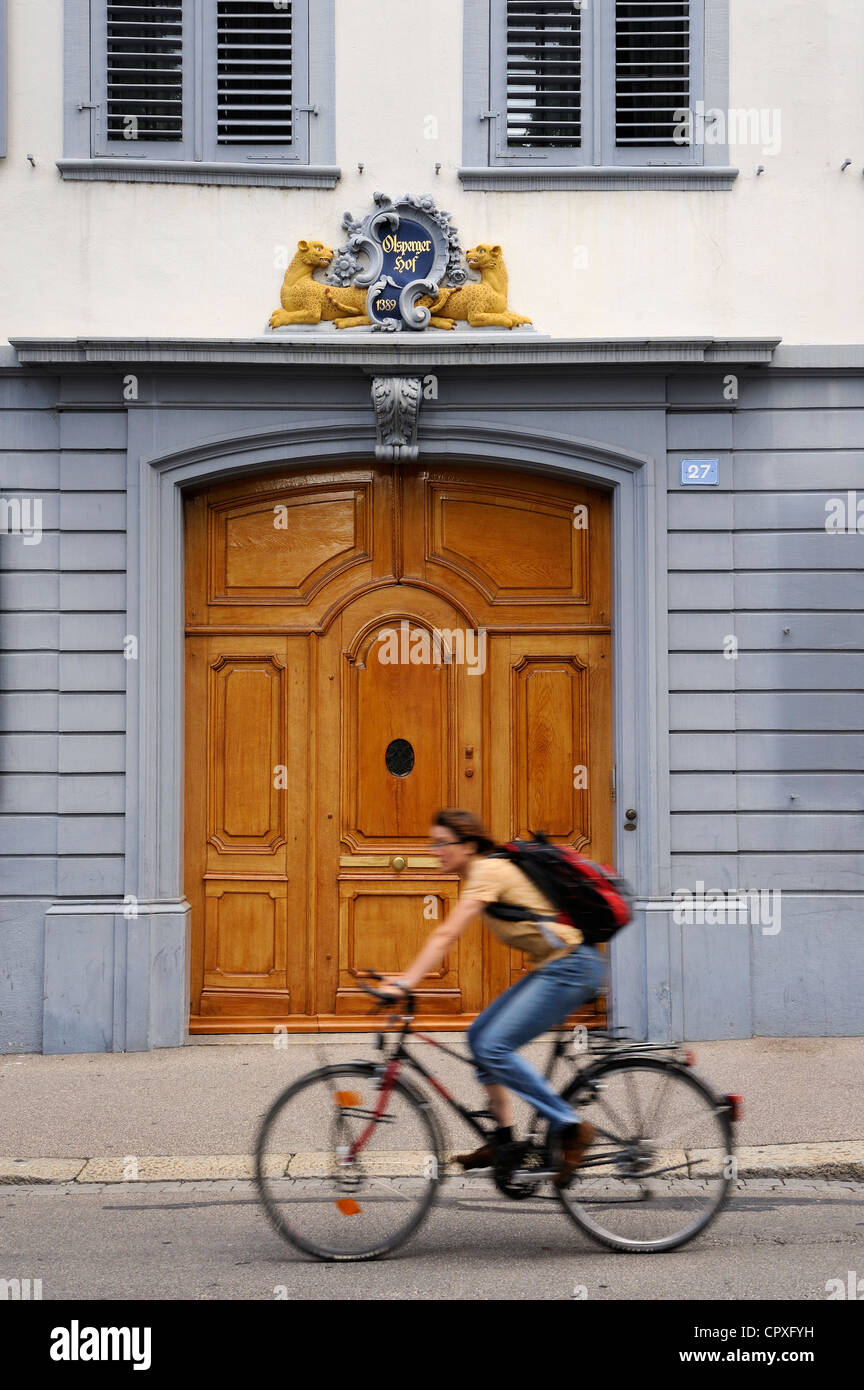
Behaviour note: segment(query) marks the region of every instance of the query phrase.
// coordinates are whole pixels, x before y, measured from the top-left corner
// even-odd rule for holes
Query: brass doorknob
[[[391,867],[396,871],[402,871],[406,865],[406,861],[404,857],[400,855],[396,855],[391,861]]]

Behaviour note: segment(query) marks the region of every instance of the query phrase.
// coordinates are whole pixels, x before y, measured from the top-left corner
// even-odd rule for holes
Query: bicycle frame
[[[453,1110],[459,1113],[468,1125],[482,1138],[487,1139],[491,1131],[480,1123],[481,1119],[494,1120],[495,1116],[487,1109],[469,1111],[407,1048],[404,1041],[410,1036],[446,1053],[465,1065],[476,1065],[471,1057],[457,1052],[424,1033],[414,1031],[410,1026],[415,1015],[401,1015],[403,1027],[399,1030],[395,1049],[388,1054],[385,1047],[386,1034],[382,1031],[377,1034],[376,1046],[386,1059],[380,1097],[375,1109],[373,1119],[351,1146],[352,1155],[360,1151],[367,1141],[377,1121],[385,1112],[389,1098],[403,1062],[424,1078]],[[561,1029],[561,1035],[553,1039],[544,1074],[545,1080],[550,1081],[558,1059],[564,1055],[567,1045],[566,1035],[570,1029]],[[536,1107],[531,1114],[527,1137],[528,1142],[534,1142],[542,1117]]]
[[[413,1037],[450,1055],[462,1064],[474,1066],[474,1061],[424,1033],[414,1031],[411,1027],[415,1014],[400,1015],[403,1026],[398,1032],[396,1046],[388,1055],[386,1048],[386,1033],[382,1030],[376,1035],[376,1047],[387,1060],[381,1064],[384,1072],[380,1096],[369,1123],[350,1147],[351,1156],[355,1155],[364,1147],[376,1125],[383,1116],[403,1063],[425,1078],[437,1093],[482,1139],[487,1139],[491,1131],[480,1123],[481,1119],[493,1121],[495,1117],[488,1109],[468,1110],[405,1046],[407,1036]],[[620,1035],[620,1029],[614,1035],[598,1029],[594,1037],[601,1043],[588,1066],[578,1066],[579,1073],[588,1072],[610,1055],[674,1053],[681,1050],[678,1043],[664,1045],[629,1041]],[[559,1029],[559,1036],[553,1039],[543,1076],[550,1081],[558,1059],[565,1055],[569,1028]],[[535,1107],[531,1113],[526,1140],[534,1144],[542,1119],[540,1113]],[[685,1054],[685,1065],[692,1065],[692,1054]],[[390,1023],[397,1015],[391,1015]]]

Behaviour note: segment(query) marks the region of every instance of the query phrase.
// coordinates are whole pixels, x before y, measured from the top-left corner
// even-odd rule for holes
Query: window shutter
[[[553,152],[580,147],[582,143],[582,10],[570,0],[506,0],[506,106],[505,139],[507,151],[516,152],[526,148]]]
[[[615,0],[615,144],[620,151],[640,147],[661,151],[668,147],[680,151],[681,145],[673,140],[675,110],[691,108],[691,0]]]
[[[135,153],[137,142],[179,142],[183,140],[183,3],[163,3],[159,0],[141,0],[138,4],[108,2],[106,8],[106,76],[105,135],[108,142],[123,142],[131,153]]]
[[[217,25],[217,73],[218,91],[217,142],[220,146],[243,145],[291,145],[294,139],[295,67],[295,5],[291,0],[277,6],[272,0],[218,0]]]

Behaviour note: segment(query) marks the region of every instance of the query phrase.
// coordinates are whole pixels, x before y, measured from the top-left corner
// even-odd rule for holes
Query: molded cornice
[[[252,339],[135,339],[105,338],[42,339],[18,338],[11,340],[21,365],[158,364],[185,366],[301,365],[308,366],[353,365],[394,372],[427,366],[530,366],[752,363],[769,365],[781,338],[654,338],[558,339],[519,330],[470,330],[464,333],[430,329],[421,332],[395,335],[348,330],[343,334],[323,331],[289,335],[278,332]]]

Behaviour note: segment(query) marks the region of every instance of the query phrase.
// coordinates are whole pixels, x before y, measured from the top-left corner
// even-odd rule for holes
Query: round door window
[[[406,739],[394,739],[388,746],[385,752],[385,763],[388,771],[395,777],[406,777],[414,768],[415,757],[412,745]]]

